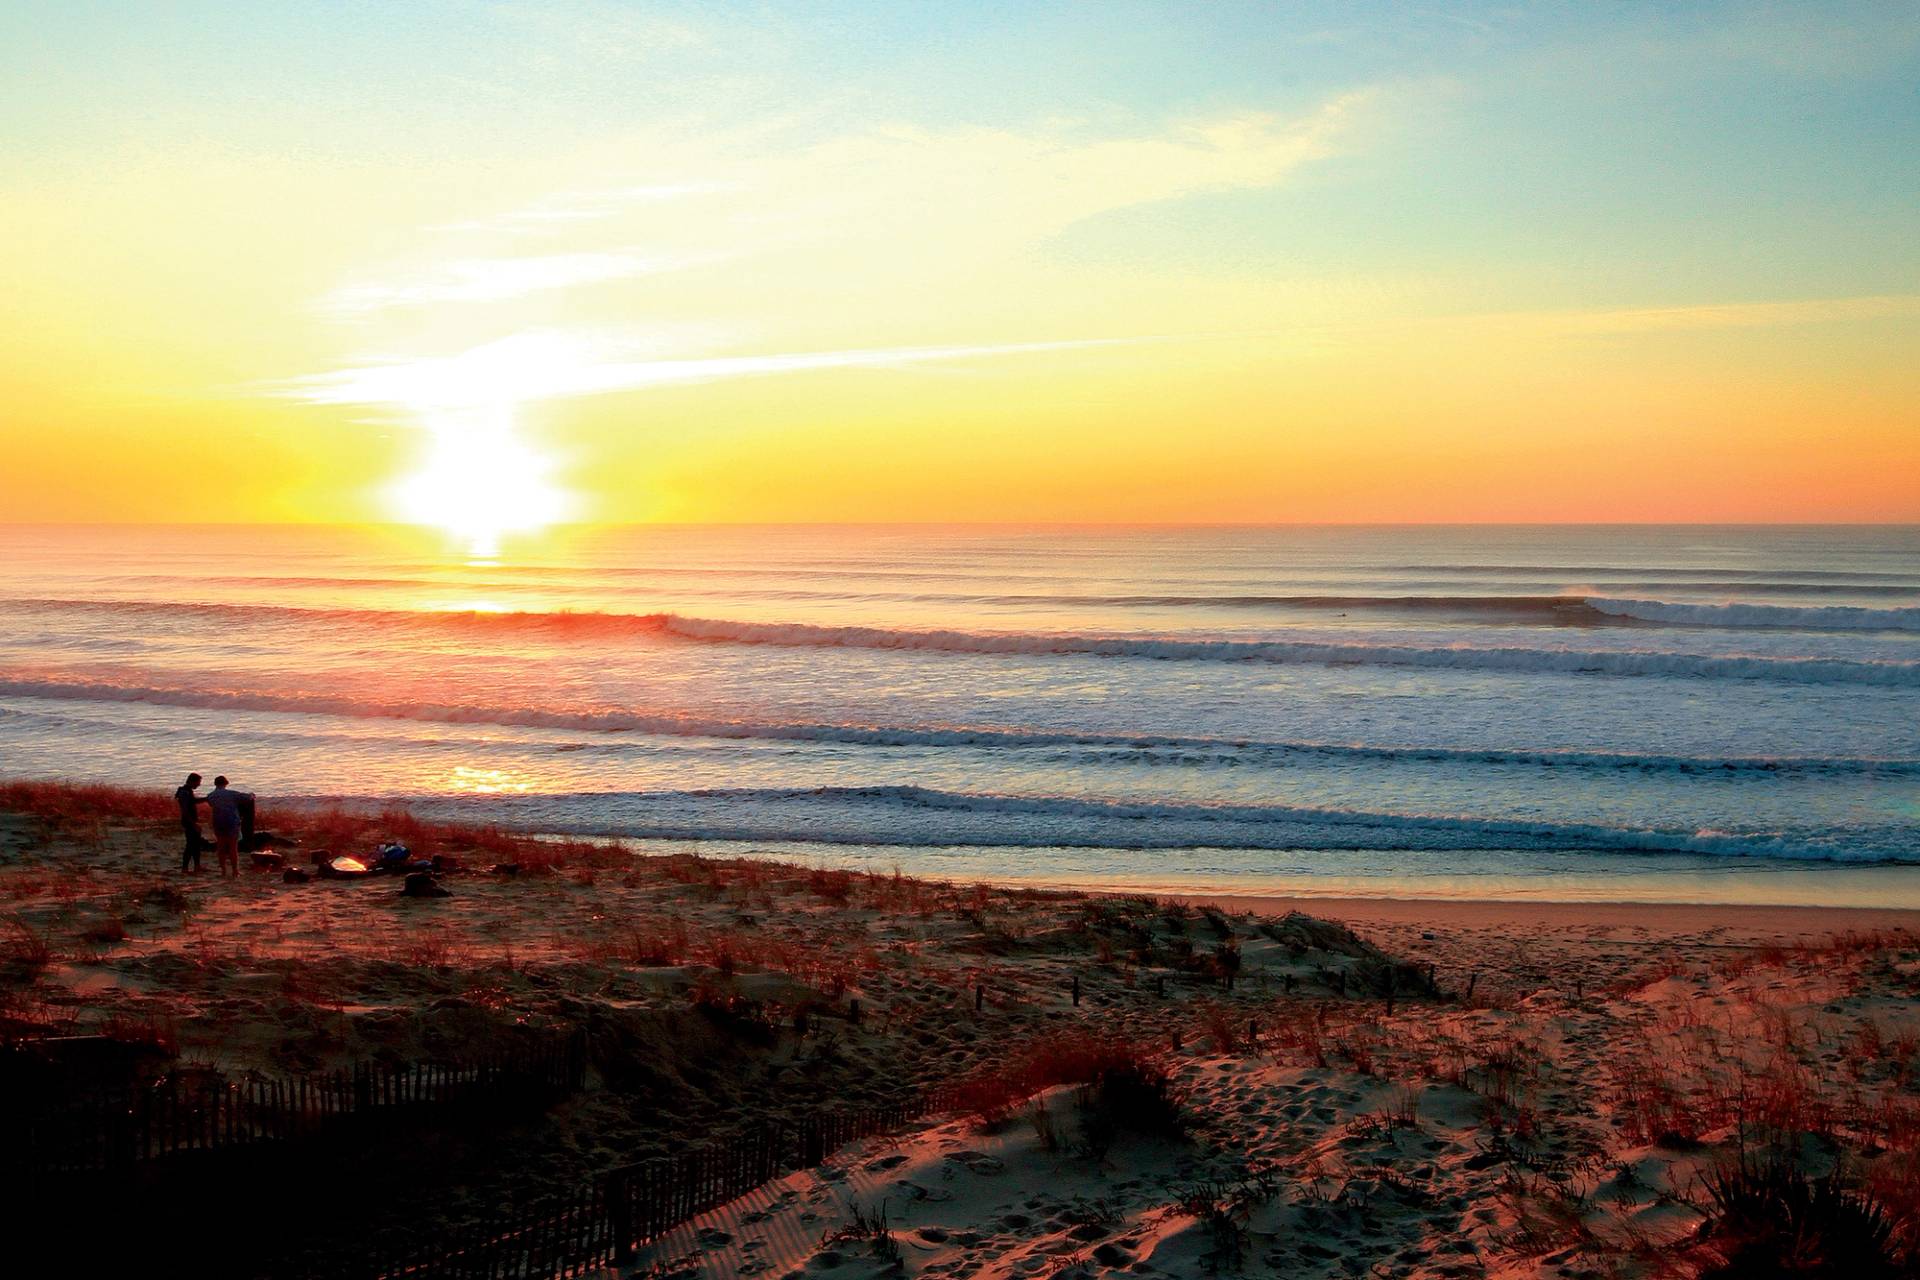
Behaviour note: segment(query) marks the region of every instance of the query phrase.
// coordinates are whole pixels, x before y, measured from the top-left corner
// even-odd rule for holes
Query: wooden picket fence
[[[586,1061],[585,1039],[579,1032],[546,1038],[464,1062],[385,1066],[363,1063],[335,1072],[284,1078],[250,1075],[234,1078],[212,1070],[174,1070],[153,1081],[68,1093],[49,1089],[11,1098],[0,1123],[0,1165],[15,1177],[104,1174],[131,1170],[146,1162],[184,1152],[209,1152],[312,1137],[336,1128],[347,1116],[485,1103],[513,1094],[561,1095],[583,1087]]]
[[[465,1238],[383,1250],[360,1273],[378,1280],[550,1280],[632,1262],[639,1247],[682,1224],[795,1170],[816,1167],[841,1145],[891,1131],[953,1106],[950,1090],[928,1090],[882,1106],[823,1111],[797,1126],[769,1125],[670,1156],[617,1169],[595,1180],[564,1205],[511,1215],[484,1225]]]

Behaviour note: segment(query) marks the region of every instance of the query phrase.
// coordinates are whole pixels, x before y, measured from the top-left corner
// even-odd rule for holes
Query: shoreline
[[[1216,895],[1182,892],[1159,895],[1201,906],[1283,915],[1294,910],[1351,925],[1425,925],[1432,928],[1506,926],[1560,927],[1581,926],[1610,931],[1630,930],[1642,934],[1675,934],[1717,929],[1760,935],[1814,936],[1881,929],[1920,929],[1920,908],[1788,904],[1645,902],[1598,902],[1513,899],[1451,899],[1404,897],[1299,897],[1283,895]]]
[[[839,845],[800,841],[672,840],[578,833],[539,833],[540,839],[606,839],[641,855],[687,853],[716,858],[747,858],[883,875],[895,873],[955,883],[1115,896],[1144,896],[1204,900],[1231,909],[1256,910],[1261,902],[1285,902],[1313,914],[1334,904],[1409,903],[1445,910],[1471,904],[1641,910],[1650,907],[1888,911],[1920,916],[1920,864],[1732,859],[1675,867],[1665,862],[1687,855],[1555,852],[1559,869],[1424,870],[1419,852],[1382,850],[1363,853],[1370,860],[1400,860],[1398,871],[1304,871],[1280,868],[1264,875],[1174,873],[1155,877],[1127,874],[1077,874],[1070,868],[1023,873],[1017,854],[1060,855],[1069,863],[1103,850],[965,846],[913,847],[881,844]],[[1274,851],[1275,861],[1312,857],[1334,862],[1326,851]],[[1479,851],[1489,862],[1513,857],[1513,850]],[[1169,855],[1211,850],[1160,850]],[[1592,868],[1579,865],[1582,856],[1595,859]]]

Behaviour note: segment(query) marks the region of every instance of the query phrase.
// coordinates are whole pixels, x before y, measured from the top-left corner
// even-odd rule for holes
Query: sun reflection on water
[[[447,790],[458,793],[484,795],[507,794],[523,794],[532,790],[533,784],[508,770],[475,768],[467,766],[456,766],[447,779]]]

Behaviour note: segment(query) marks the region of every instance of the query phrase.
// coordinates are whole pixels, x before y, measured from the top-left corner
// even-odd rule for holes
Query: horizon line
[[[1172,520],[1057,520],[1035,519],[969,520],[649,520],[557,521],[538,531],[513,537],[536,537],[555,530],[657,528],[1147,528],[1181,529],[1376,528],[1748,528],[1752,529],[1843,528],[1920,529],[1920,518],[1905,520],[1501,520],[1264,520],[1234,521]],[[433,524],[396,520],[214,520],[186,521],[80,520],[0,520],[0,528],[164,528],[169,529],[344,528],[438,530]]]

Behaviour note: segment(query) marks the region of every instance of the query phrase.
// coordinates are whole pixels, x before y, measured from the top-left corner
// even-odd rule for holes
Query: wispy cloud
[[[583,223],[592,223],[612,218],[640,206],[663,203],[725,189],[718,184],[682,182],[633,184],[604,189],[572,190],[555,193],[525,205],[483,216],[439,224],[427,230],[457,232],[506,233],[552,233]]]
[[[344,286],[321,298],[320,307],[325,313],[357,315],[398,307],[499,301],[536,293],[680,269],[713,259],[712,255],[650,255],[636,248],[531,256],[460,259],[442,263],[410,278],[386,282],[370,282]]]
[[[946,261],[1031,244],[1094,216],[1120,209],[1203,194],[1275,186],[1309,163],[1335,155],[1384,97],[1372,90],[1337,95],[1298,117],[1249,111],[1178,121],[1153,131],[1113,134],[1067,125],[1028,129],[882,129],[835,139],[756,163],[746,182],[762,210],[802,236],[859,243],[863,252],[917,253],[932,245]]]
[[[419,413],[476,406],[504,405],[680,384],[847,368],[902,368],[925,364],[1177,340],[1154,336],[992,344],[832,350],[665,360],[619,359],[614,354],[620,344],[566,333],[526,333],[484,344],[451,356],[371,362],[281,382],[269,388],[275,395],[316,404],[388,405]]]
[[[981,282],[992,271],[1017,290],[1034,269],[1034,249],[1078,223],[1115,209],[1215,192],[1269,186],[1342,147],[1377,95],[1357,91],[1335,97],[1296,117],[1244,110],[1121,133],[1082,122],[1050,122],[1025,129],[874,127],[800,143],[756,135],[644,146],[649,173],[677,178],[568,189],[507,210],[434,228],[442,246],[465,248],[347,284],[322,298],[321,310],[339,319],[372,322],[392,312],[424,312],[438,341],[466,341],[459,353],[404,353],[423,316],[397,315],[386,354],[274,385],[273,393],[321,403],[430,407],[531,401],[683,383],[849,367],[897,367],[1159,339],[1099,339],[988,345],[854,346],[719,358],[666,346],[667,335],[695,330],[736,349],[773,321],[800,333],[823,299],[886,282],[847,323],[870,332],[927,331],[927,319],[995,293]],[[622,295],[597,298],[560,317],[551,301],[535,313],[480,305],[658,275],[702,264],[725,264],[695,287],[651,282],[637,309],[649,317],[652,343],[606,338],[586,327],[610,319]],[[556,252],[483,256],[474,247],[536,235]],[[1071,332],[1089,327],[1081,316],[1060,323]]]
[[[348,313],[420,302],[478,301],[580,282],[646,272],[658,258],[747,258],[759,254],[814,253],[823,275],[844,271],[852,258],[869,270],[878,262],[961,264],[1041,241],[1076,223],[1112,210],[1210,192],[1273,186],[1307,163],[1333,154],[1381,96],[1370,90],[1341,94],[1296,117],[1249,111],[1176,121],[1152,130],[1116,133],[1066,121],[1023,129],[874,127],[799,143],[761,136],[650,139],[635,145],[649,154],[651,170],[677,178],[563,190],[514,208],[428,227],[465,252],[426,270],[393,271],[399,282],[356,283],[329,295],[329,309]],[[473,236],[564,242],[573,251],[541,257],[470,261]],[[612,238],[650,250],[602,247]]]

